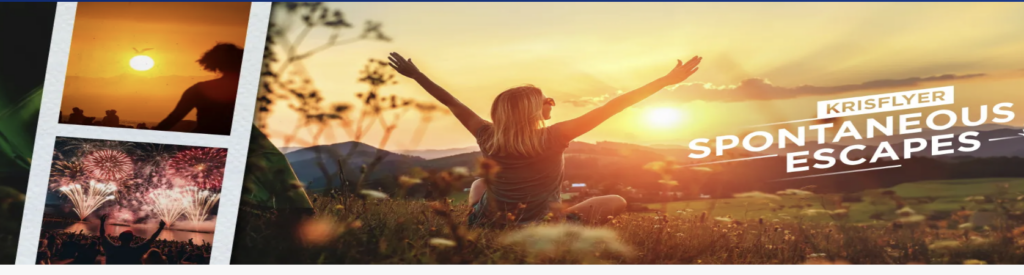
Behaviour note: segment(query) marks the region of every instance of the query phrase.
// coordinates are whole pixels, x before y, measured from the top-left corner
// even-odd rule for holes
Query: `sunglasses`
[[[552,98],[545,98],[543,103],[545,104],[543,105],[548,105],[552,106],[552,107],[556,105],[554,99]]]

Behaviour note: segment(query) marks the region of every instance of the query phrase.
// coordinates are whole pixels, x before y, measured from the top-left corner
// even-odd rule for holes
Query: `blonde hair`
[[[509,89],[498,95],[492,104],[491,113],[493,124],[490,130],[483,134],[481,149],[493,156],[534,156],[543,153],[547,133],[544,122],[543,111],[545,98],[540,89],[530,85],[526,85]]]

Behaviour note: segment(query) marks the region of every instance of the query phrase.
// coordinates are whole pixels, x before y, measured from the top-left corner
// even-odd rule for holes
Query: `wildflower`
[[[941,240],[932,243],[927,247],[931,250],[949,250],[961,247],[960,243],[954,240]]]
[[[811,265],[843,265],[850,264],[848,261],[842,260],[829,261],[829,260],[818,257],[813,258],[807,260],[807,261],[802,264]]]
[[[556,224],[554,225],[541,225],[524,228],[507,234],[500,239],[501,242],[519,247],[528,254],[535,257],[558,258],[568,258],[586,262],[593,262],[596,255],[605,255],[612,254],[625,256],[632,254],[632,249],[620,240],[614,230],[598,228],[589,228],[577,225],[565,224]]]
[[[739,198],[747,198],[762,199],[781,200],[780,196],[768,194],[757,191],[751,191],[753,192],[748,192],[744,193],[734,194],[734,197]]]
[[[785,190],[776,192],[777,195],[784,195],[801,196],[812,195],[815,193],[807,191],[798,189],[787,189]]]
[[[971,236],[968,240],[967,243],[970,245],[983,245],[990,244],[992,239],[988,239],[975,236]]]
[[[924,221],[927,218],[923,215],[918,215],[913,215],[900,218],[899,221],[906,223],[915,223]]]
[[[343,232],[344,228],[340,228],[332,221],[325,219],[310,219],[300,223],[299,228],[299,235],[302,242],[308,245],[323,245],[337,237],[341,233]]]
[[[1021,226],[1016,228],[1012,231],[1012,235],[1018,237],[1024,237],[1024,226]]]
[[[428,207],[433,211],[433,213],[439,216],[444,216],[448,215],[448,207],[440,202],[435,201],[433,202],[428,203]]]
[[[495,161],[484,157],[480,157],[477,162],[477,170],[476,175],[481,177],[488,178],[493,178],[500,169],[500,166]]]
[[[456,176],[461,177],[466,177],[470,176],[470,173],[468,168],[463,166],[459,166],[451,168],[451,173]]]
[[[367,198],[374,199],[384,200],[389,198],[389,196],[385,193],[378,191],[366,189],[362,190],[360,190],[360,194],[361,194],[367,197]]]
[[[826,215],[831,214],[831,211],[822,209],[808,209],[801,211],[801,215],[802,214],[810,216],[815,216],[820,214],[824,214]]]
[[[986,203],[987,201],[986,197],[984,196],[972,196],[965,198],[966,203],[967,202],[982,203]]]
[[[442,248],[456,246],[456,242],[453,241],[448,239],[442,238],[432,238],[427,242],[432,246]]]
[[[902,217],[908,217],[913,215],[917,213],[908,206],[906,206],[896,211],[896,215],[897,214]]]
[[[410,177],[408,176],[403,175],[399,177],[398,181],[401,186],[405,187],[409,187],[413,185],[422,183],[422,179]]]

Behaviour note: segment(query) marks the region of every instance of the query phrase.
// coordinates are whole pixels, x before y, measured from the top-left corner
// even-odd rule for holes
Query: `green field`
[[[879,195],[883,190],[891,190],[904,199],[912,209],[919,214],[926,215],[956,211],[964,207],[970,210],[988,209],[992,206],[964,201],[969,196],[989,196],[1014,198],[1024,193],[1024,178],[984,178],[980,179],[930,181],[915,182],[900,184],[891,188],[870,190],[858,193],[864,197],[862,202],[843,203],[849,210],[849,222],[858,223],[866,223],[875,222],[869,218],[873,213],[884,213],[886,220],[895,217],[895,203],[887,197]],[[771,220],[834,221],[831,217],[824,215],[810,216],[800,213],[807,209],[835,209],[833,200],[840,196],[835,194],[817,194],[808,196],[781,196],[782,200],[742,198],[734,198],[680,201],[667,203],[665,207],[670,215],[708,211],[712,217],[720,217],[731,216],[739,220],[763,218]],[[783,210],[772,211],[769,204],[790,206],[803,205],[801,209],[788,207]],[[663,205],[659,203],[645,205],[652,209],[661,210]],[[999,187],[1006,184],[1006,188]],[[685,211],[690,208],[692,212]]]

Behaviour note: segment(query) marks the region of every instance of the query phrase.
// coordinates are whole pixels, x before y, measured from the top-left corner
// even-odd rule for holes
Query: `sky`
[[[1016,100],[1024,83],[1024,37],[1019,15],[1024,13],[1024,4],[1012,3],[334,3],[356,27],[341,34],[355,37],[366,20],[380,21],[391,42],[365,41],[329,48],[302,63],[328,102],[355,102],[354,94],[367,88],[356,80],[368,57],[382,59],[393,50],[413,59],[420,69],[484,118],[489,118],[489,106],[496,95],[507,88],[532,83],[558,102],[549,124],[575,118],[620,92],[633,90],[667,73],[678,59],[686,60],[696,54],[704,57],[700,70],[681,86],[661,92],[623,112],[577,140],[589,142],[612,141],[646,144],[686,144],[693,138],[750,132],[750,125],[814,118],[815,101],[954,85],[958,95],[953,110]],[[414,115],[404,117],[386,148],[393,150],[456,148],[475,145],[473,138],[451,115],[438,117],[427,126],[425,138],[417,143],[411,138],[420,120]],[[309,144],[285,144],[283,136],[294,128],[299,117],[280,101],[268,119],[270,137],[279,147]],[[435,102],[414,82],[400,77],[397,85],[383,88],[381,92]],[[322,45],[332,32],[317,30],[310,32],[298,52]],[[653,118],[667,110],[679,117],[669,124]],[[321,139],[319,143],[345,142],[352,139],[339,130],[334,139]],[[363,141],[375,146],[382,132],[376,127]],[[272,20],[281,25],[295,22],[279,15]],[[1024,102],[1011,108],[1024,116]],[[311,134],[304,133],[295,140],[311,141]],[[292,27],[287,34],[294,38],[300,29]],[[1022,126],[1020,118],[1007,124]],[[854,118],[880,117],[894,113]]]
[[[66,115],[76,106],[86,110],[86,116],[97,116],[97,120],[102,119],[102,110],[117,109],[122,120],[158,122],[171,111],[186,88],[197,82],[217,78],[216,74],[204,70],[196,61],[208,50],[221,41],[244,47],[251,3],[172,3],[126,2],[100,3],[84,2],[78,4],[69,56],[62,111]],[[148,49],[141,54],[151,57],[155,63],[151,69],[144,71],[133,70],[128,61],[138,54],[135,49]],[[194,119],[193,111],[186,119]]]

